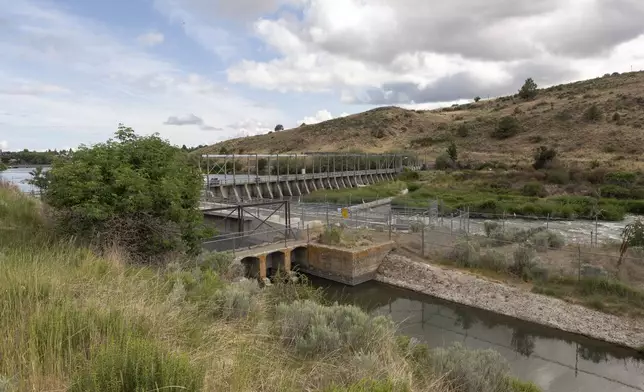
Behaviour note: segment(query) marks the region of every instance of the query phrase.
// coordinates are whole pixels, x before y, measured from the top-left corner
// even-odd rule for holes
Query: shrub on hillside
[[[260,289],[256,280],[244,280],[229,285],[216,292],[214,299],[215,305],[215,314],[225,320],[231,320],[244,319],[254,315],[257,316],[261,310],[261,307],[257,295]]]
[[[456,166],[454,161],[451,159],[447,153],[445,153],[438,156],[435,161],[435,169],[440,170],[446,170],[452,168]]]
[[[538,170],[545,167],[555,159],[557,155],[557,151],[552,148],[548,148],[545,146],[541,146],[534,152],[534,160],[533,167]]]
[[[480,252],[480,247],[477,242],[464,240],[457,243],[451,251],[448,256],[449,260],[455,263],[458,267],[470,268],[477,267],[479,262]]]
[[[498,222],[492,221],[485,221],[484,224],[484,230],[487,237],[490,237],[495,231],[499,230],[501,226]]]
[[[285,346],[293,349],[299,354],[306,357],[323,356],[336,352],[345,351],[366,353],[375,351],[394,334],[395,329],[392,321],[384,316],[372,317],[357,307],[342,305],[335,305],[327,307],[308,300],[306,301],[296,301],[290,304],[279,304],[276,309],[275,316],[275,332]]]
[[[511,116],[506,116],[501,119],[497,127],[492,133],[492,137],[498,139],[506,139],[512,137],[516,135],[521,131],[521,127],[519,121],[515,117]]]
[[[461,123],[457,128],[457,135],[464,138],[469,136],[470,131],[470,127],[465,123]]]
[[[532,275],[531,270],[537,265],[536,260],[536,256],[534,248],[532,246],[525,244],[527,245],[521,245],[516,248],[513,254],[513,264],[509,267],[509,271],[519,277],[527,281],[531,279]]]
[[[458,152],[456,144],[452,141],[448,147],[446,151],[447,154],[452,161],[455,162],[458,160]]]
[[[50,181],[42,197],[54,210],[57,227],[65,234],[92,241],[102,247],[117,245],[139,261],[149,261],[167,252],[185,250],[196,253],[200,250],[200,240],[203,236],[202,216],[198,209],[202,179],[197,166],[191,164],[187,154],[155,135],[144,137],[136,135],[132,129],[120,125],[115,138],[91,147],[82,146],[69,158],[60,158],[54,161],[49,176]]]
[[[556,168],[548,171],[546,179],[549,183],[561,185],[565,185],[570,181],[569,172],[562,168]]]
[[[595,104],[593,104],[585,111],[583,116],[584,120],[588,121],[589,122],[598,122],[602,120],[603,116],[603,114],[600,108]]]
[[[398,180],[407,182],[408,181],[416,181],[420,180],[420,175],[417,171],[406,170],[404,171],[398,175]]]
[[[505,254],[499,251],[492,249],[487,249],[480,257],[479,263],[480,267],[486,269],[497,272],[501,272],[506,270],[508,266]]]
[[[531,182],[524,185],[521,191],[523,195],[533,197],[546,197],[548,194],[543,184],[536,182]]]

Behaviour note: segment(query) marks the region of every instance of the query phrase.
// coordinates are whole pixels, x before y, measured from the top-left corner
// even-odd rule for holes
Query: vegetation
[[[4,171],[8,169],[8,166],[1,162],[0,163],[0,172]]]
[[[296,283],[279,281],[262,289],[253,281],[237,281],[229,254],[204,254],[196,258],[177,258],[170,264],[147,266],[132,264],[117,247],[98,253],[47,230],[47,219],[38,201],[22,194],[14,188],[4,185],[0,187],[0,258],[0,335],[10,338],[0,340],[0,373],[3,377],[3,391],[54,390],[107,392],[183,390],[196,391],[413,391],[452,392],[457,385],[466,385],[466,391],[525,391],[525,384],[512,378],[504,361],[492,352],[469,351],[459,347],[431,350],[404,337],[396,337],[395,325],[388,318],[370,316],[354,306],[325,306],[315,301],[319,292]]]
[[[48,183],[43,188],[43,200],[53,208],[52,218],[55,222],[55,228],[64,233],[88,241],[99,241],[95,244],[103,248],[117,246],[139,260],[150,262],[170,252],[186,250],[194,253],[200,249],[200,239],[204,234],[201,215],[197,208],[202,181],[199,169],[191,164],[186,153],[156,136],[138,137],[132,129],[120,126],[115,139],[89,147],[82,146],[69,158],[55,160],[47,175]]]
[[[534,160],[533,167],[538,170],[544,168],[548,165],[555,159],[557,155],[557,151],[552,148],[548,148],[544,146],[540,146],[536,151],[534,155]]]
[[[50,150],[42,152],[38,151],[30,151],[27,149],[20,151],[0,151],[0,165],[4,164],[9,166],[12,165],[50,165],[56,157],[64,157],[72,155],[72,150]]]
[[[501,118],[496,129],[492,132],[492,137],[498,139],[506,139],[514,136],[518,134],[521,130],[521,126],[519,122],[515,117],[511,116],[506,116]]]
[[[358,204],[363,202],[369,202],[383,198],[392,197],[399,195],[401,191],[407,188],[407,183],[398,180],[391,182],[383,182],[360,188],[348,188],[332,190],[318,190],[306,195],[303,199],[308,202],[325,202],[343,205]]]
[[[458,161],[458,152],[456,144],[453,142],[451,142],[446,151],[450,159],[454,162]]]
[[[533,99],[537,96],[538,91],[538,87],[537,85],[532,78],[528,78],[525,82],[523,86],[521,88],[518,93],[520,98],[528,100]]]

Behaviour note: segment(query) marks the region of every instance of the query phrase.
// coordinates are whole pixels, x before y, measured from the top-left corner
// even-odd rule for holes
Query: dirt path
[[[454,302],[471,306],[542,325],[636,349],[644,348],[644,320],[640,320],[606,314],[550,297],[532,293],[519,288],[495,282],[459,271],[419,262],[398,254],[391,253],[380,267],[377,279],[382,282]]]

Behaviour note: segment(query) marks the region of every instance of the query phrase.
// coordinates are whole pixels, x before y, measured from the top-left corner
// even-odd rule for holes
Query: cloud
[[[9,147],[9,145],[7,141],[5,140],[0,140],[0,150],[7,150]]]
[[[141,44],[145,46],[152,47],[160,44],[164,42],[165,38],[163,34],[158,32],[148,32],[137,37],[137,41]]]
[[[49,84],[33,82],[25,82],[21,83],[15,83],[4,87],[0,86],[0,94],[11,95],[33,95],[56,94],[66,94],[70,92],[69,90],[60,86]]]
[[[335,117],[327,110],[323,109],[318,111],[314,116],[307,116],[302,119],[296,123],[296,126],[300,126],[301,124],[305,124],[310,125],[334,119]],[[347,113],[342,113],[339,117],[344,117],[348,115]]]
[[[177,126],[190,125],[203,125],[203,119],[193,114],[188,114],[184,116],[171,116],[163,123],[166,125],[173,125]]]
[[[253,25],[254,32],[269,55],[262,59],[245,58],[229,67],[227,73],[230,82],[281,92],[340,92],[342,102],[380,104],[448,101],[471,98],[475,95],[495,95],[515,92],[526,77],[532,77],[541,85],[555,84],[614,71],[626,71],[632,65],[637,69],[644,67],[644,2],[633,0],[600,1],[596,0],[492,0],[484,2],[457,0],[447,3],[437,0],[362,1],[358,0],[316,1],[304,0],[290,5],[294,11],[259,18]]]
[[[0,70],[0,105],[2,112],[0,135],[15,134],[10,143],[17,148],[53,148],[84,143],[88,145],[111,137],[120,122],[133,127],[138,134],[149,134],[155,132],[174,143],[192,145],[209,143],[235,135],[238,130],[226,127],[218,128],[211,124],[229,124],[244,118],[252,111],[253,117],[268,122],[284,117],[283,113],[275,108],[261,105],[225,88],[211,74],[186,71],[181,63],[152,54],[111,30],[111,25],[72,14],[52,3],[23,0],[4,5],[0,10],[0,17],[11,22],[0,27],[0,51],[3,55],[3,64]],[[168,113],[209,113],[200,125],[182,127],[160,124],[159,118],[167,118]],[[222,131],[208,134],[202,131]],[[185,116],[173,116],[180,120]]]
[[[228,124],[228,128],[234,129],[236,132],[233,137],[245,137],[264,134],[274,130],[274,126],[271,127],[270,125],[257,120],[257,119],[247,118],[229,125]]]

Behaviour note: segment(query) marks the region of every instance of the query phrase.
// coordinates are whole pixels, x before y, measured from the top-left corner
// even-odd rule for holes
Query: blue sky
[[[157,132],[175,144],[197,145],[211,143],[233,137],[264,133],[280,123],[289,129],[303,122],[312,123],[384,105],[430,108],[483,96],[513,93],[526,77],[533,77],[541,86],[644,66],[644,7],[639,0],[614,0],[608,12],[601,0],[547,0],[537,3],[525,0],[489,0],[484,7],[478,2],[455,0],[450,4],[436,0],[128,0],[11,0],[0,7],[0,149],[68,148],[107,140],[121,121],[143,134]],[[514,34],[518,27],[527,29],[523,34]]]

